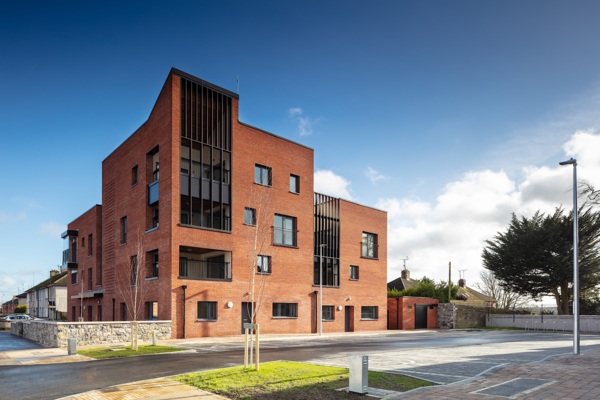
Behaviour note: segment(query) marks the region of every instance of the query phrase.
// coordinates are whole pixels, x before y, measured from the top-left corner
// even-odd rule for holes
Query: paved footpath
[[[459,399],[464,400],[499,399],[503,398],[541,400],[595,400],[600,399],[600,350],[592,350],[575,355],[552,356],[544,360],[525,364],[507,366],[493,370],[474,378],[447,385],[424,388],[409,392],[386,397],[386,400],[396,399],[409,400],[442,400]]]

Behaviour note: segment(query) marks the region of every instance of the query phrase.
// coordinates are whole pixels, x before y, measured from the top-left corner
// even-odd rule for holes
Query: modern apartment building
[[[173,338],[232,335],[240,334],[244,322],[260,323],[261,333],[305,333],[386,330],[387,234],[387,212],[315,193],[313,189],[314,153],[310,148],[240,122],[238,118],[239,95],[172,68],[148,120],[105,159],[102,166],[102,206],[97,205],[69,224],[64,236],[63,263],[69,270],[69,319],[85,321],[147,319],[171,320]]]

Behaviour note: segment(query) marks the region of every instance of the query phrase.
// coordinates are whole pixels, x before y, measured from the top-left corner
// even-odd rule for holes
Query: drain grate
[[[499,396],[508,398],[512,398],[518,395],[531,392],[539,389],[555,382],[555,381],[539,379],[518,378],[503,383],[473,392],[474,393]]]

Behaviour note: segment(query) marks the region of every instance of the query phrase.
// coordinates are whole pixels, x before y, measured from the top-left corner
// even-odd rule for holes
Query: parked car
[[[31,320],[34,318],[26,314],[22,314],[16,313],[18,314],[11,314],[0,318],[1,321],[8,321],[27,320]]]

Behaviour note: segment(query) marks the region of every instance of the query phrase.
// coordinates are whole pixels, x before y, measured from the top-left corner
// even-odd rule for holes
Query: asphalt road
[[[420,331],[411,332],[341,335],[319,337],[315,336],[289,337],[264,337],[261,342],[261,362],[280,360],[302,361],[321,364],[347,366],[350,354],[363,354],[369,356],[369,369],[374,370],[397,372],[444,384],[458,381],[475,376],[487,370],[508,364],[517,364],[539,360],[552,355],[572,352],[572,336],[559,333],[540,333],[516,331]],[[85,362],[44,365],[0,366],[1,378],[13,399],[52,399],[123,383],[196,371],[243,364],[243,341],[240,337],[220,340],[202,339],[177,343],[192,350],[188,352]],[[582,340],[582,350],[600,347],[600,336],[583,335]],[[4,350],[0,339],[0,351]]]

